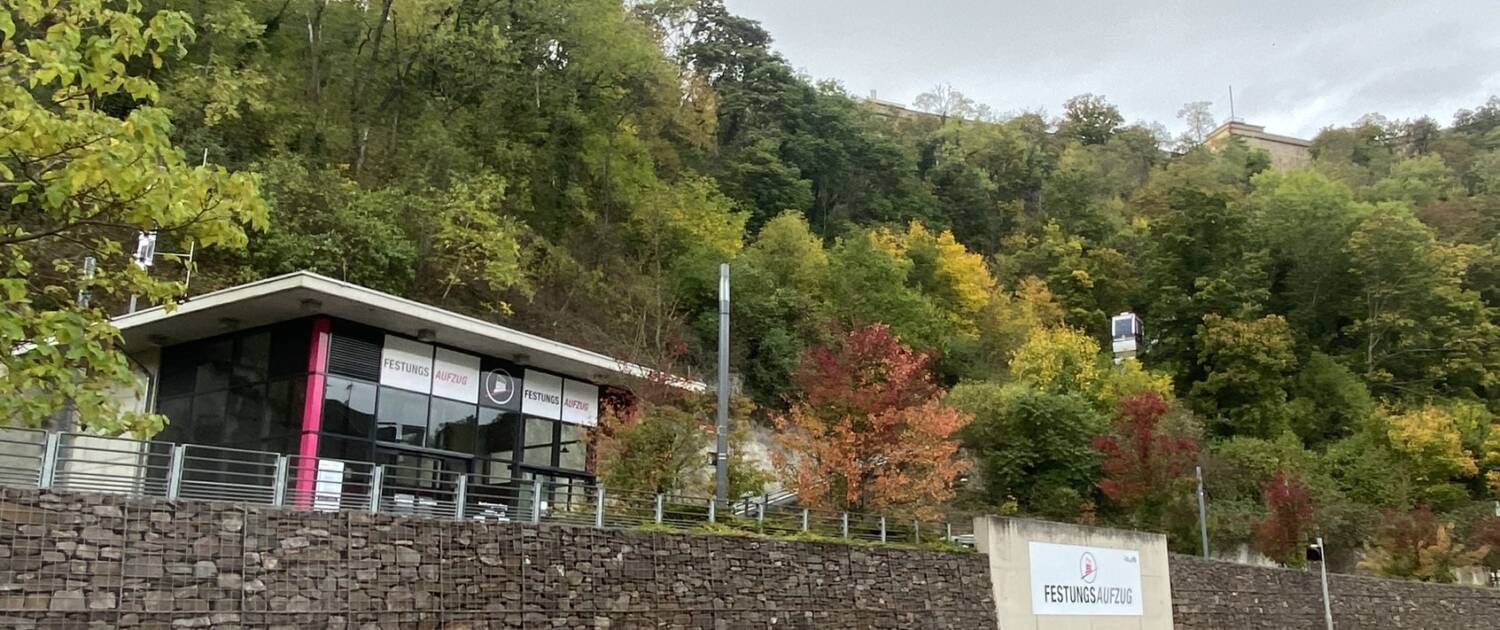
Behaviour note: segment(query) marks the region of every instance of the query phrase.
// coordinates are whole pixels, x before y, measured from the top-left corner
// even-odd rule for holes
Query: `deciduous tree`
[[[1315,507],[1308,489],[1299,479],[1278,472],[1273,478],[1262,484],[1262,496],[1269,517],[1255,525],[1252,539],[1256,550],[1280,564],[1289,566],[1302,564],[1305,560],[1304,550],[1312,532]]]
[[[243,248],[246,228],[263,226],[267,214],[253,176],[210,165],[194,165],[171,140],[172,127],[166,110],[156,106],[159,87],[138,70],[179,54],[193,35],[190,18],[183,12],[162,11],[144,19],[138,3],[14,1],[0,8],[0,170],[0,309],[0,418],[36,427],[55,413],[71,407],[83,427],[105,431],[148,434],[159,427],[159,416],[123,412],[117,393],[136,386],[127,358],[117,349],[118,335],[101,304],[117,303],[126,295],[142,295],[149,305],[166,302],[183,293],[181,284],[157,278],[130,264],[125,249],[133,245],[137,231],[154,231],[165,245]],[[99,272],[87,279],[79,270],[85,255],[99,260]],[[92,293],[91,307],[80,306],[75,300],[79,290]],[[106,103],[130,103],[117,114],[104,109]]]
[[[1180,507],[1191,495],[1192,478],[1199,451],[1198,443],[1193,437],[1169,432],[1162,422],[1171,407],[1155,393],[1145,391],[1120,401],[1112,432],[1095,438],[1092,446],[1102,454],[1101,470],[1104,478],[1098,483],[1101,491],[1127,515],[1127,520],[1132,526],[1161,531],[1168,527],[1167,518],[1174,507]]]
[[[794,380],[800,387],[787,412],[773,417],[784,452],[774,456],[785,483],[799,493],[800,500],[811,506],[859,511],[891,510],[929,515],[953,494],[953,482],[969,465],[958,456],[957,432],[972,418],[943,401],[943,390],[932,381],[929,356],[906,347],[886,326],[876,324],[853,330],[832,346],[813,347],[804,356]]]

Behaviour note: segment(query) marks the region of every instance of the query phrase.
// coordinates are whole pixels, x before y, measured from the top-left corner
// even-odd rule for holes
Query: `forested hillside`
[[[789,453],[777,471],[814,500],[843,507],[1000,510],[1169,531],[1176,549],[1197,550],[1192,466],[1205,464],[1213,538],[1221,547],[1247,541],[1282,562],[1300,563],[1300,540],[1317,529],[1345,549],[1374,544],[1373,569],[1434,580],[1490,542],[1500,564],[1500,521],[1491,517],[1500,479],[1500,99],[1454,114],[1451,121],[1367,119],[1319,133],[1310,170],[1272,173],[1267,155],[1234,143],[1220,152],[1168,139],[1160,125],[1132,124],[1101,96],[1081,95],[1056,111],[996,115],[943,88],[918,100],[932,116],[881,117],[837,84],[800,75],[758,24],[727,12],[719,0],[248,0],[147,1],[141,14],[182,11],[197,35],[159,65],[136,55],[127,70],[155,81],[172,124],[169,138],[191,160],[257,176],[267,216],[250,227],[243,248],[206,249],[192,284],[193,293],[305,268],[682,373],[711,376],[718,263],[733,265],[733,364],[755,409],[741,415],[779,429]],[[696,432],[693,402],[662,402],[612,429],[600,464],[655,487],[686,482],[661,474],[663,443],[699,459],[679,434]],[[1109,314],[1139,313],[1149,341],[1141,361],[1114,367],[1107,358]],[[119,118],[143,104],[142,96],[113,91],[96,106]]]

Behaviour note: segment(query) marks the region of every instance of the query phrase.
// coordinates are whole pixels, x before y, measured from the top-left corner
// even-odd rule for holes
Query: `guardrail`
[[[15,428],[0,428],[0,486],[238,503],[323,511],[360,511],[434,518],[501,522],[554,523],[581,527],[620,528],[647,526],[688,529],[711,525],[770,535],[805,535],[886,543],[945,543],[972,546],[972,527],[967,521],[954,524],[880,515],[801,508],[770,494],[722,504],[707,496],[613,491],[598,484],[552,479],[509,479],[437,469],[296,456],[271,452]]]

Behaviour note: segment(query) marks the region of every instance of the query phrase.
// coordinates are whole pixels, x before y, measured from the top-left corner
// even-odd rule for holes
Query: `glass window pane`
[[[423,446],[425,441],[428,400],[428,395],[389,388],[380,388],[377,415],[377,439],[381,441],[406,443],[415,446]]]
[[[322,431],[338,434],[361,437],[371,437],[375,424],[376,398],[376,386],[372,384],[329,376],[325,381]]]
[[[164,429],[152,438],[154,440],[172,442],[184,442],[190,437],[191,421],[192,395],[169,398],[164,398],[159,400],[156,405],[156,412],[167,417],[167,423]]]
[[[239,448],[253,448],[268,435],[266,407],[266,391],[264,387],[237,388],[230,393],[227,402],[224,445]]]
[[[295,374],[303,374],[307,372],[309,349],[311,337],[311,326],[309,321],[305,320],[279,325],[271,331],[270,375],[272,378]]]
[[[586,434],[582,426],[564,423],[561,427],[561,438],[559,446],[559,460],[558,467],[573,470],[583,470],[586,464],[587,456]]]
[[[508,462],[514,459],[516,440],[518,436],[520,420],[520,414],[485,408],[480,410],[481,415],[477,441],[477,454],[482,458],[503,460]]]
[[[306,385],[305,377],[277,380],[267,386],[267,408],[269,431],[269,436],[274,439],[283,436],[298,436],[302,430],[302,419]]]
[[[196,360],[187,353],[166,351],[163,353],[161,374],[158,385],[158,395],[164,397],[192,393],[194,389],[194,381],[196,369]]]
[[[318,448],[320,457],[359,462],[373,461],[373,444],[366,439],[349,439],[325,434],[319,436]]]
[[[475,474],[481,477],[479,483],[491,485],[504,484],[513,478],[512,464],[508,461],[486,460],[475,460]]]
[[[554,427],[557,423],[549,420],[527,417],[525,425],[525,440],[524,463],[531,465],[554,466],[553,453],[555,442]]]
[[[234,385],[239,386],[262,383],[267,380],[270,360],[270,346],[271,336],[269,330],[244,335],[236,340],[236,350],[233,371]]]
[[[190,436],[186,441],[192,443],[215,446],[224,444],[227,436],[225,414],[228,392],[221,391],[205,394],[201,394],[194,397]]]
[[[229,385],[231,350],[231,340],[226,337],[199,345],[197,349],[199,353],[195,379],[195,391],[201,393],[226,389]]]
[[[435,397],[432,400],[429,416],[429,447],[469,454],[474,453],[475,445],[476,405]]]

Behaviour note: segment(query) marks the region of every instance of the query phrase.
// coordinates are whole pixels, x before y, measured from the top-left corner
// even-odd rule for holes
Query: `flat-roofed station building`
[[[537,479],[553,484],[591,483],[587,431],[598,424],[601,396],[630,399],[629,387],[646,379],[700,391],[704,384],[661,374],[640,365],[310,272],[297,272],[196,296],[169,310],[159,307],[120,316],[114,320],[146,386],[138,408],[164,414],[170,422],[152,441],[274,452],[292,456],[304,466],[286,483],[306,486],[341,473],[338,462],[372,462],[421,476],[464,475],[489,483]]]

